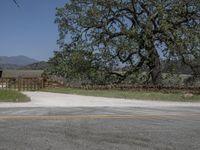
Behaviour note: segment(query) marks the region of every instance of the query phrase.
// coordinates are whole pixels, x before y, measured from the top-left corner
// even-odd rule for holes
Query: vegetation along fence
[[[43,79],[41,78],[0,78],[0,89],[10,89],[22,91],[33,91],[38,90],[42,88],[44,88],[45,85]]]
[[[124,90],[143,91],[151,91],[156,92],[158,91],[166,93],[186,92],[197,94],[200,94],[200,86],[168,86],[160,85],[156,86],[152,85],[132,85],[124,84],[126,85],[119,84],[117,85],[85,85],[79,86],[67,85],[64,87],[70,88],[74,88],[88,90]]]

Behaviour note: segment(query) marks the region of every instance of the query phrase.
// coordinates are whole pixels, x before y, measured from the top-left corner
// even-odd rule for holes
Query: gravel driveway
[[[111,98],[96,97],[90,96],[84,96],[65,94],[52,93],[44,92],[22,92],[27,95],[31,98],[31,101],[26,103],[0,103],[0,107],[145,107],[149,108],[160,107],[200,107],[200,103],[180,102],[164,102],[154,101],[134,100],[121,99]]]

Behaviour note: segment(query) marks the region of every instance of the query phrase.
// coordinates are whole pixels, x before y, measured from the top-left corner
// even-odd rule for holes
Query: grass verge
[[[26,102],[30,101],[30,98],[23,94],[17,91],[9,90],[0,90],[0,102]]]
[[[200,102],[200,95],[196,95],[179,93],[167,93],[157,92],[139,91],[129,91],[111,90],[85,90],[81,89],[65,88],[44,88],[46,89],[42,89],[42,91],[47,92],[59,93],[72,94],[88,96],[106,97],[113,98],[133,99],[144,100],[166,101],[171,101],[188,102]]]

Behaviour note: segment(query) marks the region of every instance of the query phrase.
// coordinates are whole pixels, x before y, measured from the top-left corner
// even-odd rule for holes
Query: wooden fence
[[[38,90],[42,88],[44,88],[45,84],[43,79],[41,78],[26,78],[22,77],[24,78],[0,78],[0,89],[8,89],[6,90],[10,89],[22,91],[34,91]]]

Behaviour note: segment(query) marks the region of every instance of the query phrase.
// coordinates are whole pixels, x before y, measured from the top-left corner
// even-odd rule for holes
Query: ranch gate
[[[5,78],[0,78],[0,91],[2,88],[2,90],[6,89],[4,90],[10,90],[27,91],[34,91],[39,90],[45,87],[45,83],[43,79],[44,78],[34,78],[30,77],[16,78],[12,77],[14,78],[7,78],[3,77]]]

